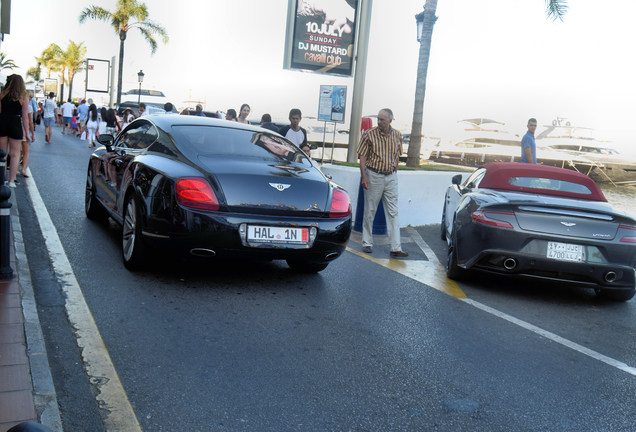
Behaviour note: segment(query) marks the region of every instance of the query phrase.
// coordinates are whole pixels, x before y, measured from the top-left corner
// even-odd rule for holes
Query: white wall
[[[462,173],[464,180],[469,173],[465,172],[413,171],[398,171],[398,180],[399,184],[398,201],[400,226],[417,226],[440,223],[445,193],[447,188],[451,183],[452,176]],[[359,168],[325,164],[321,170],[326,174],[331,175],[333,180],[348,191],[351,199],[353,214],[355,218],[360,186],[360,173]]]

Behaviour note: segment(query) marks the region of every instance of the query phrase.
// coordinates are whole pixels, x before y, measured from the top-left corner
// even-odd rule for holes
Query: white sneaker
[[[16,186],[15,182],[8,182],[8,186],[11,188],[16,188]]]

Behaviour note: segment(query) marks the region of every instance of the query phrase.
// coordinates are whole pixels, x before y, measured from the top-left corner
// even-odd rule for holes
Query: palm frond
[[[140,31],[147,42],[150,45],[152,54],[156,52],[157,47],[157,43],[151,31],[143,27],[139,27],[139,31]]]
[[[546,0],[546,11],[549,17],[554,20],[558,19],[562,21],[564,16],[566,13],[568,8],[566,0]]]
[[[91,5],[81,11],[79,18],[79,23],[84,23],[88,19],[93,19],[103,21],[112,21],[112,16],[111,12],[99,6]]]

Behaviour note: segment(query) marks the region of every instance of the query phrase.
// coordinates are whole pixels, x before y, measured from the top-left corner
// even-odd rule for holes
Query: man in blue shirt
[[[529,118],[527,126],[528,130],[521,140],[521,163],[530,163],[537,164],[536,153],[536,146],[534,134],[536,130],[537,124],[537,120],[533,118]]]
[[[78,136],[82,137],[81,136],[86,124],[87,116],[89,108],[87,104],[85,99],[83,99],[77,109],[78,111]]]

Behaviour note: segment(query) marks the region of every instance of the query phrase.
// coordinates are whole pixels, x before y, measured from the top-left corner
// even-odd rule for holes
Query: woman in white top
[[[86,125],[87,133],[88,147],[95,147],[95,136],[99,126],[99,119],[97,109],[95,104],[91,104],[87,116],[87,120]]]
[[[128,124],[132,122],[135,118],[135,116],[132,109],[130,108],[126,108],[123,113],[122,117],[122,121],[121,130],[125,129]]]
[[[237,120],[240,124],[241,123],[247,124],[248,122],[247,117],[249,114],[251,110],[250,106],[247,104],[243,104],[241,107]]]
[[[29,177],[27,172],[30,146],[30,142],[34,141],[33,106],[29,103],[27,108],[28,116],[23,121],[27,123],[26,126],[28,130],[28,135],[23,138],[22,143],[22,151],[21,168],[22,166],[21,174],[25,177]],[[27,92],[27,99],[29,98],[29,94]]]

